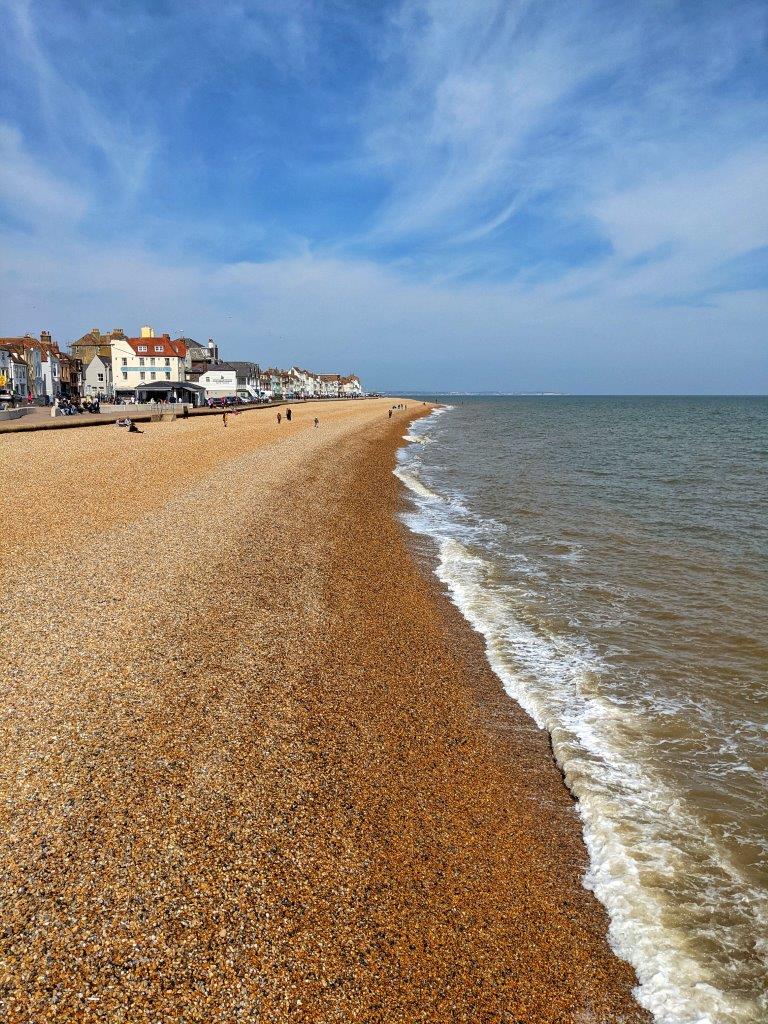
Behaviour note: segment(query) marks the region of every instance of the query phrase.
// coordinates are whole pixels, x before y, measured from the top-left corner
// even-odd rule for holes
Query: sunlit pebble
[[[108,427],[3,438],[0,469],[25,466],[18,490],[9,495],[5,538],[19,571],[5,580],[4,684],[10,697],[0,702],[0,793],[12,817],[12,832],[0,838],[2,941],[12,964],[8,1021],[237,1021],[258,1005],[261,1021],[323,1019],[323,1006],[343,1020],[496,1020],[513,1012],[530,1024],[568,1015],[569,999],[591,1008],[599,1019],[643,1019],[627,994],[634,980],[606,949],[603,914],[578,885],[584,857],[567,798],[543,747],[522,756],[543,769],[532,782],[515,775],[474,713],[456,619],[450,621],[455,652],[436,630],[434,604],[405,558],[393,511],[398,492],[390,470],[391,450],[403,427],[386,428],[386,402],[322,407],[322,431],[309,430],[313,410],[298,408],[290,432],[266,411],[231,418],[226,432],[217,418],[147,425],[138,437]],[[553,834],[560,850],[555,879],[529,866],[552,847]],[[546,823],[531,816],[530,787],[552,794]],[[571,897],[567,918],[552,916],[563,890]],[[482,682],[490,704],[498,687],[487,672]],[[371,423],[367,436],[352,431],[352,419]],[[519,987],[541,963],[540,981]],[[369,445],[388,428],[386,447]]]

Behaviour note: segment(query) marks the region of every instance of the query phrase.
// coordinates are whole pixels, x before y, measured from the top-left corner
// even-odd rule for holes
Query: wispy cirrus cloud
[[[565,277],[598,259],[607,286],[613,281],[627,238],[642,222],[650,249],[665,250],[671,262],[680,249],[689,261],[695,247],[703,270],[731,257],[724,239],[735,239],[742,211],[765,205],[761,180],[761,157],[754,137],[765,137],[764,84],[747,71],[760,65],[767,18],[757,5],[687,8],[679,5],[608,7],[602,4],[562,5],[509,4],[491,0],[464,6],[413,0],[399,9],[390,38],[391,82],[372,96],[366,140],[370,161],[392,180],[390,193],[379,209],[367,241],[401,246],[405,238],[430,255],[440,249],[446,262],[456,257],[451,249],[483,246],[510,277],[525,278],[557,253],[557,228],[570,242],[559,272]],[[751,219],[750,244],[767,238],[761,214]],[[627,287],[628,266],[620,267]]]
[[[14,126],[0,121],[0,199],[17,223],[47,229],[52,226],[73,225],[81,218],[86,208],[86,197],[74,186],[60,179],[32,156],[25,146],[20,131]]]
[[[155,320],[194,334],[225,333],[235,353],[258,355],[253,346],[293,346],[287,357],[342,359],[357,346],[360,364],[375,384],[408,384],[406,366],[441,373],[440,386],[450,386],[471,343],[475,378],[542,387],[589,388],[661,387],[674,369],[674,389],[704,388],[725,371],[712,357],[718,330],[727,336],[731,362],[752,388],[761,371],[760,327],[768,314],[766,182],[768,135],[764,51],[768,14],[756,0],[691,5],[673,0],[652,5],[481,0],[390,0],[371,6],[340,0],[199,4],[57,4],[50,0],[0,0],[0,243],[3,249],[3,306],[15,330],[29,330],[32,312],[72,337],[97,321]]]
[[[41,151],[39,158],[47,164],[55,163],[66,175],[82,178],[83,169],[97,155],[96,175],[109,178],[109,187],[118,189],[120,195],[135,195],[142,186],[156,144],[149,123],[137,124],[110,104],[104,104],[67,69],[67,60],[82,41],[72,36],[73,20],[59,17],[55,8],[48,10],[50,21],[44,11],[30,0],[5,0],[0,6],[5,49],[13,61],[6,65],[15,95],[28,120],[34,122]],[[97,67],[109,66],[109,54],[95,53],[90,58]],[[92,188],[95,183],[92,173],[88,175]]]

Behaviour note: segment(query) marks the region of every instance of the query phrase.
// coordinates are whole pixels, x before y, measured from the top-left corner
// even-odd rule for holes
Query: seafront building
[[[128,337],[121,327],[104,334],[97,326],[73,342],[65,353],[47,330],[35,335],[0,338],[0,403],[53,404],[57,399],[115,401],[184,401],[198,404],[217,399],[238,397],[247,400],[359,397],[364,391],[357,375],[343,376],[337,373],[319,373],[298,367],[261,369],[257,362],[221,360],[218,344],[210,337],[206,344],[183,336],[172,339],[169,333],[157,334],[152,326],[145,325],[137,337]]]
[[[137,338],[122,338],[113,340],[111,347],[112,376],[115,397],[130,397],[139,386],[156,381],[167,384],[184,382],[187,351],[184,341],[172,341],[168,333],[158,337],[151,326],[141,327],[141,335]]]
[[[97,398],[113,396],[114,392],[111,356],[102,355],[98,351],[92,358],[84,370],[84,378],[83,397]]]
[[[237,372],[235,367],[225,362],[217,362],[209,365],[201,372],[194,375],[190,374],[190,378],[205,389],[206,398],[223,398],[234,397],[237,393]]]
[[[58,397],[74,394],[79,395],[82,381],[82,363],[77,357],[63,353],[48,331],[42,331],[39,338],[29,334],[22,336],[0,338],[0,396],[4,400],[42,404],[50,403]]]
[[[28,365],[20,350],[7,343],[11,339],[1,339],[0,344],[0,393],[16,397],[20,399],[27,396],[29,392]]]

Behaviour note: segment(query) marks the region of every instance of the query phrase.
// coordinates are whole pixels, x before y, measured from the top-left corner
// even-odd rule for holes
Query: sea
[[[608,909],[611,947],[635,967],[638,1000],[660,1024],[757,1024],[768,1020],[768,398],[761,397],[488,397],[428,396],[442,406],[409,427],[395,472],[408,489],[406,525],[428,539],[435,572],[457,607],[484,639],[487,658],[506,691],[551,737],[555,758],[576,801],[591,865],[583,883]]]

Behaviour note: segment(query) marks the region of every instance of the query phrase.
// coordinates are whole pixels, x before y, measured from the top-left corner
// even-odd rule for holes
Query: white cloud
[[[86,199],[83,193],[58,178],[45,167],[40,160],[33,157],[25,146],[20,131],[14,126],[0,121],[0,205],[4,206],[9,216],[27,224],[36,224],[45,229],[59,222],[74,223],[81,218],[86,208]]]
[[[390,24],[359,115],[360,151],[331,162],[349,192],[373,178],[387,193],[371,212],[372,231],[339,215],[338,235],[325,245],[304,236],[275,210],[275,231],[253,219],[245,201],[240,231],[213,204],[147,212],[139,201],[155,151],[152,105],[138,130],[119,101],[58,68],[34,5],[19,0],[11,39],[39,92],[41,117],[56,152],[43,155],[45,133],[0,124],[0,194],[16,228],[0,230],[4,333],[52,328],[67,342],[96,324],[136,330],[141,322],[199,337],[216,336],[231,356],[361,371],[372,385],[535,387],[587,390],[732,390],[766,387],[763,333],[766,292],[718,292],[723,263],[768,243],[768,150],[753,140],[759,116],[756,98],[716,89],[750,48],[756,21],[732,12],[720,47],[717,33],[659,21],[641,7],[608,24],[602,7],[481,0],[474,4],[406,0]],[[142,35],[157,41],[143,51],[130,84],[138,94],[164,66],[165,36],[202,39],[188,70],[191,80],[212,73],[210,58],[231,44],[261,60],[285,63],[286,75],[311,78],[322,55],[313,8],[295,0],[284,19],[256,4],[226,1],[204,35],[207,13],[197,6],[171,7],[169,16],[143,13]],[[75,46],[80,17],[100,20],[101,32],[120,34],[130,26],[129,9],[96,7],[65,18],[57,37]],[[577,245],[558,262],[552,252],[574,223],[611,251],[584,255]],[[517,254],[531,210],[550,219],[533,255]],[[291,256],[258,262],[240,254],[268,248]],[[102,215],[108,204],[138,212],[112,220]],[[77,148],[103,156],[95,172]]]
[[[51,23],[62,35],[58,52],[40,43],[41,26],[33,0],[15,0],[3,5],[9,15],[3,27],[9,34],[4,47],[21,67],[20,75],[28,78],[39,99],[40,124],[45,126],[48,141],[44,151],[47,157],[71,168],[79,164],[82,177],[91,177],[87,150],[91,149],[102,156],[112,180],[112,203],[118,202],[135,195],[144,183],[157,142],[146,119],[139,127],[132,123],[126,111],[117,112],[113,105],[103,106],[90,91],[80,86],[76,80],[60,71],[61,47],[77,47],[81,40],[71,37],[72,25],[68,20],[51,14]],[[88,54],[89,59],[104,63],[111,60],[110,54]],[[133,74],[133,68],[125,67],[126,76]]]
[[[742,252],[768,244],[768,148],[753,146],[727,157],[716,165],[700,171],[688,170],[670,178],[651,180],[636,188],[606,197],[593,205],[592,212],[598,218],[620,257],[631,258],[669,244],[700,252],[707,261],[723,261]]]
[[[647,308],[640,317],[633,299],[611,292],[553,303],[548,288],[526,289],[484,284],[445,286],[408,280],[372,262],[303,256],[261,263],[170,263],[139,247],[113,249],[61,242],[49,248],[22,238],[3,248],[3,280],[19,282],[4,302],[7,329],[20,332],[53,326],[61,341],[70,341],[95,325],[136,330],[141,323],[201,338],[215,336],[230,357],[252,358],[267,363],[302,362],[319,369],[358,370],[370,386],[398,386],[490,388],[539,388],[585,391],[645,390],[658,392],[760,390],[768,387],[768,367],[760,345],[768,307],[765,294],[732,293],[708,308]],[[726,358],[722,340],[727,332],[730,340]]]

